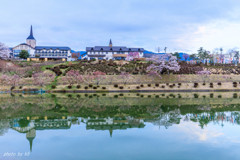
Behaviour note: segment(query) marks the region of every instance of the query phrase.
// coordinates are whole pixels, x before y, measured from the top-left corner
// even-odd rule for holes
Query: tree
[[[129,80],[130,80],[131,76],[132,75],[127,72],[123,72],[120,74],[121,80],[122,78],[125,86]]]
[[[171,54],[177,58],[178,61],[180,58],[180,54],[177,52],[173,53],[175,54]]]
[[[180,70],[180,66],[177,61],[177,58],[174,56],[170,54],[165,54],[161,55],[154,56],[148,60],[154,63],[152,64],[147,68],[147,72],[149,73],[153,72],[152,73],[156,72],[154,73],[162,74],[164,70],[177,72],[178,71]]]
[[[10,56],[10,49],[4,44],[0,42],[0,59],[8,59]]]
[[[198,58],[204,62],[204,64],[206,60],[210,58],[209,53],[209,52],[204,49],[202,48],[204,47],[200,47],[200,49],[198,51]]]
[[[189,55],[187,54],[183,54],[183,57],[185,61],[187,61],[189,57]]]
[[[54,74],[50,73],[39,72],[34,74],[33,73],[33,77],[32,75],[34,82],[34,84],[40,86],[41,86],[51,83],[54,79],[55,78]]]
[[[100,85],[98,84],[104,79],[106,79],[106,73],[99,71],[95,71],[97,72],[93,72],[93,79],[95,80],[96,84],[96,85]]]
[[[84,82],[84,79],[82,75],[80,75],[79,71],[73,70],[69,70],[71,71],[68,71],[64,77],[62,79],[65,84],[69,84],[71,86],[74,84],[79,84]]]
[[[239,62],[239,51],[235,51],[234,57],[235,59],[236,64],[240,63]]]
[[[140,58],[140,56],[139,52],[130,52],[127,56],[126,60],[129,61],[131,61],[135,59]]]
[[[23,59],[27,59],[29,56],[29,55],[28,51],[24,50],[20,50],[22,51],[19,53],[19,58]]]

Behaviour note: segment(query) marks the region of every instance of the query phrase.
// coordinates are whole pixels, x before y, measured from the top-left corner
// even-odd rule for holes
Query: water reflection
[[[17,95],[13,96],[5,95],[0,98],[0,136],[4,136],[7,135],[9,130],[13,130],[21,134],[25,134],[28,142],[30,151],[34,150],[34,141],[38,135],[39,131],[59,130],[60,133],[63,130],[70,130],[74,126],[84,126],[85,130],[96,131],[107,131],[110,137],[114,138],[114,131],[122,130],[137,129],[142,130],[151,125],[166,129],[176,126],[186,122],[191,122],[198,125],[202,130],[210,124],[223,127],[228,124],[235,125],[240,125],[240,107],[239,100],[235,98],[237,93],[221,94],[221,101],[217,98],[210,98],[209,93],[206,93],[209,97],[203,95],[199,96],[204,98],[195,98],[193,94],[182,94],[176,94],[182,99],[176,98],[168,98],[174,96],[164,95],[161,99],[161,95],[146,95],[142,96],[133,94],[129,95],[122,95],[116,99],[116,95],[96,94],[83,94],[71,95],[71,96],[63,94],[50,95],[24,95],[20,97]],[[230,95],[235,95],[235,97],[228,96]]]

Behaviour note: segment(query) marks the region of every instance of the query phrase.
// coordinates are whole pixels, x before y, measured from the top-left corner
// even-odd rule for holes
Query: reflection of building
[[[26,43],[23,43],[12,48],[13,56],[13,57],[18,58],[21,51],[24,50],[28,51],[30,58],[27,59],[37,61],[42,60],[46,61],[51,60],[59,60],[66,61],[66,60],[70,61],[71,59],[71,50],[69,47],[57,46],[37,46],[36,44],[36,40],[33,35],[33,34],[32,25],[31,27],[30,34],[28,38],[26,39]]]
[[[113,130],[124,130],[130,128],[142,128],[146,125],[144,125],[144,121],[140,119],[136,119],[129,117],[125,118],[127,119],[117,118],[97,118],[93,119],[93,118],[86,119],[86,127],[87,129],[102,130],[109,130],[110,134],[110,136],[112,136]]]
[[[142,48],[130,48],[118,46],[114,46],[112,45],[112,41],[110,40],[109,46],[102,46],[88,47],[86,48],[87,54],[86,58],[89,60],[94,59],[103,60],[101,59],[110,60],[110,59],[117,60],[131,60],[134,58],[142,58],[143,56],[144,49]]]
[[[15,130],[21,133],[26,133],[26,138],[28,139],[30,146],[30,150],[32,151],[33,140],[35,139],[36,135],[36,131],[41,130],[49,130],[66,129],[70,129],[72,123],[72,119],[71,117],[59,119],[47,119],[47,117],[44,118],[46,119],[25,120],[27,119],[13,119],[10,123],[10,127]]]

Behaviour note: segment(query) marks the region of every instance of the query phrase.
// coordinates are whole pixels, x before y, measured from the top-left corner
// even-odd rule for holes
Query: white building
[[[131,60],[137,58],[142,58],[143,56],[144,49],[142,48],[130,48],[119,46],[114,46],[112,45],[112,41],[110,40],[109,46],[102,46],[88,47],[86,48],[87,54],[86,58],[89,60],[94,59],[101,60],[105,59],[106,60],[114,59],[112,60]]]
[[[20,44],[15,47],[12,48],[12,53],[14,58],[18,58],[21,51],[24,50],[28,51],[29,55],[29,59],[27,60],[32,60],[37,61],[42,60],[46,61],[51,60],[58,60],[67,61],[71,61],[71,50],[69,47],[59,46],[38,46],[36,45],[36,41],[33,35],[32,25],[31,27],[30,34],[28,38],[26,39],[26,43],[24,43]]]

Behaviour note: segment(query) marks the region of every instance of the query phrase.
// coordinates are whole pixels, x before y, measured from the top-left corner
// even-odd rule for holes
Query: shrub
[[[233,98],[238,98],[238,97],[237,93],[234,93],[233,96]]]
[[[155,84],[156,87],[159,87],[159,84]]]
[[[22,89],[24,87],[20,86],[19,85],[19,89]]]
[[[51,88],[54,89],[57,87],[54,85],[52,85]]]
[[[118,88],[118,84],[114,84],[114,87],[117,88]]]
[[[205,83],[201,84],[204,86],[207,84]]]
[[[237,85],[237,82],[233,82],[233,85]]]
[[[86,86],[85,89],[86,90],[89,88]]]
[[[68,98],[72,98],[72,95],[70,94],[69,93]]]
[[[114,98],[118,98],[118,95],[114,95]]]
[[[89,84],[89,88],[92,88],[94,86],[91,84]]]
[[[160,87],[165,88],[165,86],[163,85]]]
[[[218,98],[222,98],[221,94],[220,96],[219,94]]]
[[[143,83],[142,85],[141,83],[140,87],[144,87]]]
[[[106,94],[102,94],[102,96],[106,96]]]
[[[123,94],[119,94],[119,96],[123,96]]]
[[[88,97],[88,94],[85,94],[85,97]]]
[[[148,95],[148,98],[151,98],[151,95]]]
[[[72,89],[72,86],[70,85],[69,84],[68,89]]]
[[[94,86],[93,89],[97,89],[98,88]]]
[[[159,98],[159,95],[156,95],[155,98]]]
[[[136,89],[140,89],[139,85],[138,87],[137,85]]]
[[[77,88],[80,89],[81,87],[81,85],[77,85]]]
[[[183,84],[179,83],[177,84],[180,86]]]
[[[197,88],[198,87],[198,83],[194,83],[194,88]]]
[[[213,88],[213,83],[210,83],[210,88]]]
[[[217,83],[219,86],[223,84],[220,82]]]
[[[194,94],[194,98],[198,98],[199,97],[198,94]]]
[[[214,94],[212,92],[210,95],[210,98],[213,98],[214,96]]]
[[[151,87],[151,84],[148,84],[148,87]]]
[[[103,90],[106,90],[106,87],[102,87]]]
[[[124,89],[124,87],[122,86],[120,86],[119,89]]]

